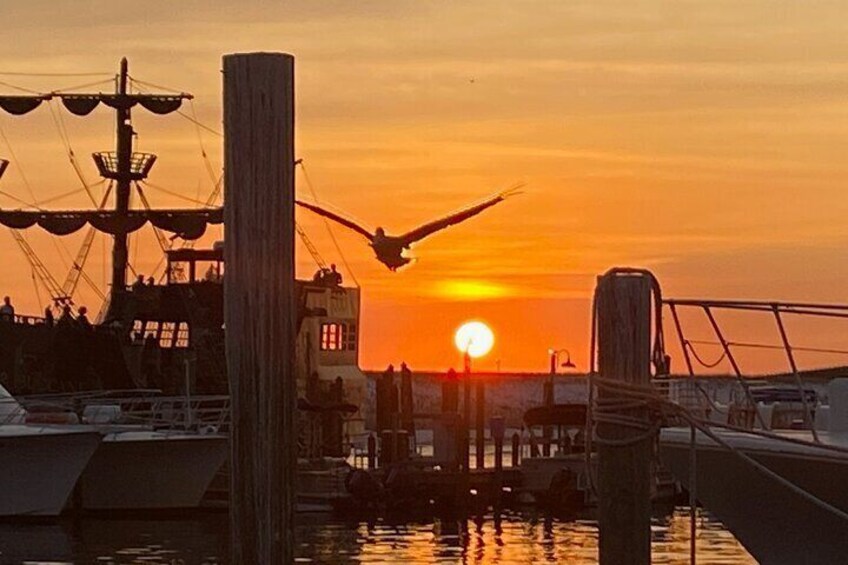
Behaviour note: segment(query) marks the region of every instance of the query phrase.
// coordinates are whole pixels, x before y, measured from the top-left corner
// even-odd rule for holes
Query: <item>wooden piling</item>
[[[514,432],[511,439],[511,467],[516,468],[520,465],[521,453],[521,438],[519,432]]]
[[[649,565],[651,557],[650,539],[652,439],[643,430],[613,422],[605,422],[598,416],[599,555],[601,565],[624,564]],[[644,272],[613,271],[600,278],[596,289],[597,311],[598,370],[601,378],[650,388],[651,310],[652,277]],[[601,387],[598,391],[598,403],[615,411],[615,417],[633,418],[648,424],[647,408],[629,408],[623,403],[619,409],[611,408],[619,397],[615,391]]]
[[[294,562],[294,503],[296,463],[296,385],[295,362],[296,315],[294,253],[294,57],[277,53],[230,54],[223,58],[224,92],[225,226],[225,258],[226,262],[225,297],[226,354],[232,404],[230,506],[231,562],[278,565]]]
[[[505,419],[499,416],[490,418],[490,431],[494,444],[494,467],[497,472],[503,471],[503,448],[505,436]]]
[[[373,469],[377,468],[377,442],[376,438],[372,432],[367,439],[367,460],[369,469]]]
[[[551,375],[550,380],[543,382],[543,405],[549,408],[554,405],[553,381],[556,365],[556,356],[554,353],[551,357]],[[543,428],[543,434],[542,455],[545,457],[550,457],[551,453],[552,433],[552,427],[546,424]]]
[[[475,445],[476,449],[476,469],[483,469],[485,466],[485,385],[482,376],[478,375],[476,385],[475,401],[476,405]]]

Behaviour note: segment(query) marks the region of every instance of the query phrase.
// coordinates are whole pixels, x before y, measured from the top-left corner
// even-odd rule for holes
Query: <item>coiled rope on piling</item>
[[[597,495],[597,483],[591,462],[592,442],[611,447],[626,447],[648,441],[657,442],[659,429],[668,422],[685,423],[691,430],[689,445],[689,476],[691,534],[690,538],[690,560],[695,563],[696,499],[697,470],[696,457],[698,444],[696,430],[721,448],[728,451],[762,475],[784,487],[814,506],[848,523],[848,513],[807,491],[767,467],[727,441],[715,432],[714,427],[843,454],[848,453],[848,448],[782,436],[765,430],[755,430],[707,421],[661,394],[651,385],[637,384],[599,376],[597,365],[598,313],[598,295],[596,291],[592,305],[588,403],[586,427],[585,467],[590,490]],[[651,359],[656,375],[667,376],[669,371],[669,357],[665,354],[662,330],[662,301],[659,283],[649,271],[635,269],[616,269],[607,274],[638,274],[650,277],[654,301],[653,327],[655,332]],[[630,429],[631,433],[624,437],[609,437],[604,434],[607,426]]]

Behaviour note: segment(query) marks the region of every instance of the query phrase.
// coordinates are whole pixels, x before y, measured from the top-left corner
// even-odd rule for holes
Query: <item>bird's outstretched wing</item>
[[[524,184],[519,184],[479,204],[460,211],[454,214],[426,224],[419,227],[399,237],[405,247],[428,236],[435,232],[466,220],[478,214],[511,196],[519,193],[518,189]]]
[[[373,240],[373,235],[357,224],[350,220],[315,205],[296,200],[295,203],[300,206],[349,228],[359,233],[371,241]]]

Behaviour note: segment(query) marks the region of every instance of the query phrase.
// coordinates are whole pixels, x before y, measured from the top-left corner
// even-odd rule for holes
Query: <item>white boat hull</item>
[[[88,510],[128,510],[132,509],[155,510],[196,508],[226,457],[229,450],[228,437],[220,435],[172,435],[128,432],[107,435],[80,478],[81,507]]]
[[[56,516],[61,513],[70,496],[79,477],[101,442],[101,435],[94,430],[60,431],[28,426],[9,426],[0,435],[0,516]],[[20,428],[20,433],[16,433],[10,428]],[[45,433],[37,433],[38,428]]]
[[[711,512],[716,515],[758,561],[765,564],[823,564],[848,562],[848,521],[814,503],[703,436],[699,436],[697,444],[696,476],[696,492],[698,500]],[[719,431],[721,437],[772,471],[821,500],[848,513],[848,455],[820,449],[789,445],[778,441]],[[688,489],[689,485],[689,428],[663,430],[661,441],[661,460]]]

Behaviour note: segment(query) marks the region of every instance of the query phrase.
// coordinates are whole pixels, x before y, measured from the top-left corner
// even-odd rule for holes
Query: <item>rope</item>
[[[736,347],[775,350],[785,350],[785,345],[748,342],[728,341],[728,345]],[[792,346],[791,350],[806,352],[828,354],[843,354],[848,355],[848,350],[844,349],[810,347],[804,346]],[[687,340],[688,343],[702,344],[707,345],[722,346],[717,342],[706,340]]]
[[[129,76],[131,82],[137,85],[143,85],[152,88],[168,91],[175,94],[184,94],[184,91],[179,90],[145,81]],[[142,93],[142,88],[138,90]]]
[[[3,195],[28,208],[35,208],[39,210],[43,210],[35,205],[21,199],[7,192],[0,190],[0,195]]]
[[[153,184],[146,180],[140,182],[145,186],[191,203],[200,205],[207,208],[210,207],[208,200],[204,201],[180,194],[180,193],[165,188],[158,185]]]
[[[0,81],[0,85],[29,94],[37,95],[41,95],[42,93],[23,87],[17,86],[13,84],[2,81]]]
[[[112,72],[100,72],[78,73],[44,73],[22,72],[12,72],[0,71],[0,75],[5,76],[17,76],[40,77],[71,77],[80,76],[78,77],[87,76],[112,76]]]
[[[196,110],[193,100],[189,100],[192,116],[192,123],[194,123],[198,142],[201,150],[201,154],[208,174],[214,186],[217,182],[216,174],[206,151],[202,136],[200,123],[197,119]]]
[[[343,251],[335,236],[329,221],[328,219],[322,216],[323,222],[333,244],[336,250],[341,258],[346,270],[350,275],[356,287],[359,289],[360,285],[352,269],[349,264]],[[311,181],[306,168],[302,159],[299,162],[304,179],[316,204],[319,204],[317,193]]]
[[[615,400],[622,405],[637,405],[648,409],[652,417],[656,419],[679,418],[695,428],[718,445],[752,466],[757,470],[821,509],[831,513],[848,523],[848,513],[806,491],[728,443],[710,428],[717,427],[788,442],[832,451],[844,454],[848,452],[848,448],[811,442],[756,430],[752,430],[707,422],[695,416],[686,408],[676,404],[658,394],[651,388],[615,380],[592,376],[593,385],[615,392],[619,397]],[[595,421],[623,425],[619,421],[630,421],[628,417],[606,412],[603,403],[600,407],[600,415],[595,415]],[[636,441],[644,441],[651,436],[646,432],[639,435]],[[610,445],[622,445],[617,440]],[[635,443],[635,441],[627,441],[624,445]],[[639,426],[646,427],[643,421]],[[609,440],[600,439],[599,443]],[[592,433],[586,433],[590,438]]]
[[[48,94],[53,94],[60,95],[64,93],[69,94],[73,93],[73,91],[94,86],[97,86],[113,82],[112,78],[108,79],[92,82],[81,84],[74,85],[67,87],[53,90]]]
[[[699,364],[708,369],[714,368],[720,364],[726,357],[726,352],[723,352],[719,358],[713,363],[708,363],[703,360],[699,355],[695,349],[692,344],[693,342],[689,340],[685,340],[685,345],[692,354]]]
[[[35,268],[31,264],[31,278],[39,306],[39,310],[43,310],[43,303],[41,295],[38,284]]]
[[[49,100],[48,106],[52,118],[64,146],[73,170],[80,181],[90,200],[93,205],[97,206],[98,202],[91,190],[92,186],[84,176],[83,172],[76,159],[64,121],[62,116],[62,112],[55,108],[52,100]]]

